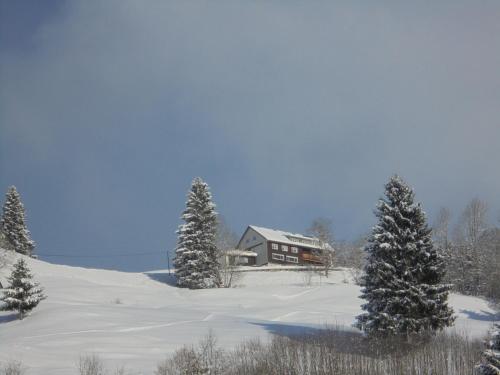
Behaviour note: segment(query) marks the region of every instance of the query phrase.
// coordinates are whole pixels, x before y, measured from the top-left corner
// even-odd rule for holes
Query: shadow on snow
[[[6,323],[17,320],[18,318],[18,316],[15,312],[14,314],[2,315],[0,317],[0,324]]]
[[[144,274],[150,278],[151,279],[158,282],[172,286],[176,286],[176,279],[174,274],[169,274],[166,272],[145,272]]]
[[[494,322],[500,319],[500,314],[498,314],[493,312],[489,312],[482,310],[479,312],[471,310],[462,309],[458,312],[467,315],[468,318],[473,320]]]

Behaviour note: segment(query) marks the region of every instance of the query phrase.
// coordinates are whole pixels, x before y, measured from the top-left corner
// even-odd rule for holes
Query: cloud
[[[499,26],[500,7],[494,1],[475,5],[465,2],[410,4],[331,2],[186,2],[84,1],[68,3],[33,34],[34,48],[24,52],[7,50],[1,66],[0,119],[5,137],[0,140],[5,158],[16,158],[22,170],[39,169],[65,185],[65,203],[77,200],[67,211],[79,216],[78,223],[92,218],[91,234],[100,237],[103,223],[117,221],[107,240],[110,244],[125,226],[141,225],[128,216],[122,202],[129,201],[137,209],[136,195],[146,195],[147,207],[154,207],[153,196],[164,194],[177,200],[193,176],[203,174],[211,183],[220,208],[237,227],[252,222],[301,230],[314,215],[332,216],[341,235],[351,236],[367,229],[372,220],[371,211],[388,175],[398,171],[416,187],[417,195],[431,211],[441,204],[457,208],[476,194],[499,206],[500,175],[495,172],[500,158],[500,123]],[[169,231],[160,240],[173,244],[173,230],[181,202],[164,205],[171,213],[152,208],[152,220],[168,220]],[[2,163],[5,172],[2,181],[16,177],[15,167]],[[109,203],[110,211],[99,219],[98,211]],[[160,239],[147,245],[159,246]]]

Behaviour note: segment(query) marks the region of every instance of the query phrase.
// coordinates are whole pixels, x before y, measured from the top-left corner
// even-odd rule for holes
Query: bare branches
[[[449,244],[449,231],[451,220],[451,213],[449,209],[445,207],[441,207],[436,217],[433,227],[433,236],[436,243],[440,248],[444,249],[448,248]]]
[[[479,237],[487,227],[487,216],[488,207],[486,203],[476,198],[474,198],[468,203],[463,212],[455,232],[456,241],[460,243],[464,243],[474,248],[477,244]]]
[[[320,248],[321,252],[319,256],[326,277],[328,277],[329,270],[333,267],[334,259],[334,237],[332,227],[332,220],[325,218],[316,218],[311,225],[307,230],[307,234],[317,238],[320,243]]]

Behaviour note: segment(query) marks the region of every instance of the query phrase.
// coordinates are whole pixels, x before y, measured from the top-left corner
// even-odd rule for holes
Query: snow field
[[[246,339],[258,337],[265,339],[272,333],[290,334],[331,325],[345,325],[348,329],[360,311],[359,286],[345,282],[349,273],[345,270],[334,271],[328,279],[314,275],[310,286],[305,285],[303,271],[246,272],[236,288],[227,289],[191,290],[177,288],[166,283],[172,280],[165,271],[146,273],[128,273],[115,271],[88,269],[51,264],[29,258],[29,263],[35,278],[45,289],[48,299],[42,302],[32,314],[22,321],[18,321],[12,313],[0,312],[0,361],[21,360],[28,369],[27,375],[46,374],[76,374],[75,366],[81,354],[95,353],[103,358],[108,368],[124,365],[133,374],[152,374],[158,361],[184,344],[194,344],[212,328],[220,345],[229,349]],[[471,337],[481,337],[486,334],[495,318],[494,312],[483,299],[452,294],[450,302],[458,316],[454,330]],[[6,275],[4,270],[0,277],[3,282]]]

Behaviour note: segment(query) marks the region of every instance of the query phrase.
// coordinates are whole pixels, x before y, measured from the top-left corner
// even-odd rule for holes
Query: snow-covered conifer
[[[180,225],[177,232],[178,236],[178,242],[174,264],[176,268],[177,286],[194,289],[219,287],[221,283],[219,271],[219,265],[217,257],[216,239],[217,227],[217,218],[209,187],[201,178],[195,178],[189,191],[185,210],[181,218],[184,220],[184,224]]]
[[[30,233],[27,228],[25,217],[25,212],[23,203],[21,201],[20,196],[15,187],[11,185],[6,194],[6,199],[3,208],[3,213],[0,225],[0,229],[13,249],[19,253],[27,255],[32,255],[35,245],[34,241],[30,237]]]
[[[454,320],[452,309],[446,304],[450,286],[442,283],[445,268],[443,256],[434,248],[431,238],[431,231],[427,225],[425,215],[420,205],[414,202],[414,192],[399,176],[393,176],[385,186],[385,198],[379,200],[376,212],[378,223],[373,229],[365,249],[368,257],[362,284],[362,297],[368,301],[362,308],[366,311],[358,317],[356,325],[370,335],[386,336],[391,335],[408,335],[419,332],[439,330],[452,324]]]
[[[46,298],[40,285],[32,280],[33,277],[29,269],[25,260],[21,258],[14,265],[12,273],[8,279],[9,284],[3,291],[4,295],[0,299],[6,305],[1,309],[9,311],[18,311],[20,319],[23,319],[24,315],[29,312],[37,306],[39,302]]]
[[[493,333],[490,340],[487,345],[488,349],[483,352],[484,362],[476,367],[476,373],[479,375],[500,375],[500,324],[495,324]]]

